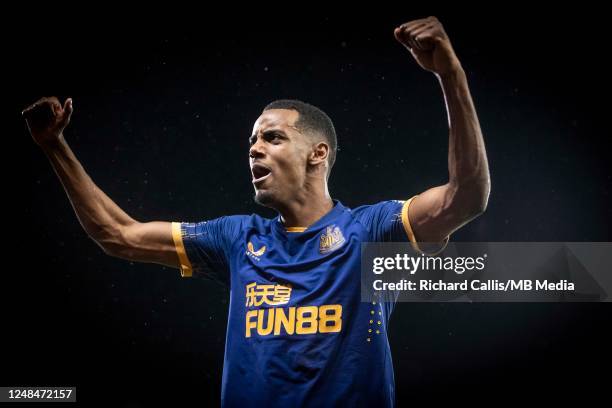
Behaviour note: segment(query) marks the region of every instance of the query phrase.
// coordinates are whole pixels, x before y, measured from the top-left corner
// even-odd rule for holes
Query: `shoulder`
[[[361,219],[365,219],[381,215],[396,214],[400,215],[403,207],[406,202],[405,200],[386,200],[374,204],[364,205],[355,208],[350,210],[354,217]]]
[[[277,220],[274,218],[266,218],[256,214],[252,214],[248,215],[238,215],[226,216],[226,223],[230,226],[234,233],[238,233],[242,232],[245,233],[251,231],[256,231],[263,234],[270,233],[273,224]]]

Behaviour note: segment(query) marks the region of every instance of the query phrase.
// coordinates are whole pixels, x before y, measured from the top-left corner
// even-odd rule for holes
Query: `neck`
[[[313,224],[325,215],[332,209],[334,205],[328,191],[326,183],[324,183],[324,187],[317,189],[320,191],[311,191],[291,201],[278,210],[281,216],[281,221],[285,227],[307,227]]]

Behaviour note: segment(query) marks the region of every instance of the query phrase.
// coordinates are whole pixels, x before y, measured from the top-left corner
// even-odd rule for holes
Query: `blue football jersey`
[[[395,401],[394,377],[391,354],[387,336],[387,327],[394,305],[394,301],[361,301],[360,256],[362,242],[409,241],[418,249],[408,219],[409,201],[387,201],[351,209],[334,200],[334,208],[308,228],[285,228],[279,217],[268,219],[255,215],[228,216],[197,223],[173,223],[173,235],[180,261],[182,276],[200,276],[225,283],[230,289],[230,299],[222,384],[222,405],[228,407],[264,406],[269,407],[308,406],[393,406]]]

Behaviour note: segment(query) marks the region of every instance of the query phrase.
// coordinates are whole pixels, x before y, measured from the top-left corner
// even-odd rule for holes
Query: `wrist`
[[[61,149],[66,143],[63,134],[61,134],[55,138],[49,138],[48,140],[42,141],[39,145],[42,150],[47,154],[52,153]]]
[[[460,62],[456,60],[456,63],[453,63],[451,67],[445,71],[441,73],[436,73],[436,75],[440,81],[444,83],[451,82],[456,82],[465,78],[466,77],[465,72]]]

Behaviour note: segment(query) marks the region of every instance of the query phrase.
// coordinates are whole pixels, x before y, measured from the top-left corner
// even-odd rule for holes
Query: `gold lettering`
[[[312,334],[317,332],[317,322],[318,308],[315,306],[307,306],[303,307],[299,307],[297,310],[296,329],[296,334]],[[308,324],[307,328],[304,324]]]
[[[258,309],[257,329],[257,333],[262,336],[269,335],[272,331],[274,323],[274,319],[275,309],[271,307],[271,309]],[[268,314],[267,325],[265,328],[263,327],[264,321],[264,316],[267,310]]]
[[[322,305],[319,309],[319,333],[329,333],[338,332],[341,330],[342,322],[341,316],[342,314],[342,305]],[[331,322],[332,324],[328,326],[328,322]],[[328,311],[333,313],[328,313]]]
[[[257,310],[248,310],[246,314],[246,332],[245,336],[248,338],[251,337],[251,329],[256,328],[257,324],[256,322],[251,322],[251,318],[257,315]]]
[[[274,335],[280,335],[281,325],[283,326],[286,333],[290,335],[294,334],[295,327],[295,323],[296,307],[290,307],[288,311],[289,315],[288,319],[283,309],[281,308],[277,308],[276,311],[274,326]]]

